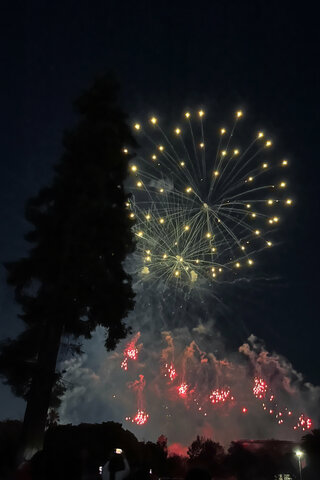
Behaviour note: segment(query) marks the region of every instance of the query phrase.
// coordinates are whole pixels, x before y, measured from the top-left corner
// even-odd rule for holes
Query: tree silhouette
[[[105,327],[106,335],[105,345],[108,350],[114,349],[118,341],[126,336],[129,330],[123,321],[134,304],[130,278],[123,269],[123,261],[134,248],[130,220],[125,208],[127,197],[123,186],[128,170],[128,155],[124,154],[123,147],[136,145],[126,122],[126,117],[119,107],[117,101],[117,84],[109,77],[103,77],[96,81],[92,87],[81,95],[74,105],[80,120],[74,129],[65,133],[63,139],[64,153],[56,168],[52,185],[41,190],[38,195],[27,202],[25,216],[34,228],[25,236],[31,247],[28,256],[17,261],[6,264],[8,275],[7,280],[15,289],[15,297],[22,309],[21,317],[25,324],[25,330],[17,339],[4,342],[1,347],[0,372],[15,394],[27,400],[23,431],[23,441],[27,457],[42,447],[48,407],[56,402],[61,393],[60,374],[55,369],[62,336],[70,333],[74,338],[82,337],[89,338],[98,325]],[[53,396],[55,384],[58,388]]]
[[[307,456],[307,466],[304,470],[304,478],[309,479],[320,479],[320,429],[315,429],[311,432],[302,437],[301,447]]]
[[[193,467],[203,467],[207,468],[209,472],[213,475],[219,475],[221,468],[222,463],[224,459],[224,451],[223,447],[219,444],[210,439],[206,439],[203,437],[197,436],[196,440],[192,443],[188,449],[187,454],[189,458],[188,461],[189,465]]]

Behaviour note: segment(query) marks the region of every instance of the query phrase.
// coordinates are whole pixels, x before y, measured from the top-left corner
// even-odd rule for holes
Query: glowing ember
[[[178,388],[178,394],[183,397],[186,396],[188,389],[188,385],[186,383],[182,383]]]
[[[217,390],[213,390],[209,397],[212,404],[216,404],[223,403],[229,398],[230,394],[230,390],[228,389],[215,389]]]
[[[242,409],[242,413],[246,414],[248,411],[246,407],[243,407]]]
[[[261,399],[265,397],[268,387],[267,383],[261,378],[257,378],[257,376],[254,380],[253,393],[257,399],[258,398]]]

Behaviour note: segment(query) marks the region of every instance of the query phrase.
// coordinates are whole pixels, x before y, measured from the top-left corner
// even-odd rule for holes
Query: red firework
[[[296,430],[300,428],[304,431],[312,428],[312,420],[304,415],[305,414],[302,414],[299,416],[298,423],[293,427],[295,431]]]
[[[165,373],[165,376],[169,376],[170,380],[173,381],[174,381],[177,376],[176,370],[172,364],[171,363],[169,367],[167,363],[165,366],[167,373]]]
[[[209,397],[212,404],[216,404],[223,403],[227,400],[229,399],[233,399],[233,397],[230,397],[230,389],[216,389],[211,392],[210,397]]]
[[[254,393],[255,397],[261,399],[265,397],[268,387],[268,386],[265,380],[261,378],[255,377],[254,382],[253,391],[253,395]]]
[[[128,370],[128,361],[127,357],[125,357],[121,364],[121,368],[126,371]]]
[[[185,397],[188,391],[188,385],[185,383],[181,383],[183,384],[180,384],[178,388],[178,392],[179,396],[184,397]]]
[[[140,336],[140,332],[139,331],[127,345],[123,353],[124,359],[121,364],[121,368],[126,371],[128,370],[128,359],[135,361],[138,359],[138,355],[139,351],[137,347],[136,348],[136,344]]]
[[[133,418],[129,417],[126,417],[126,420],[136,424],[140,426],[146,424],[149,418],[149,414],[142,410],[138,410],[136,414]]]

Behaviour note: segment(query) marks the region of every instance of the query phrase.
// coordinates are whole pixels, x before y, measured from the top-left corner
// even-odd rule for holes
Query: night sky
[[[17,259],[27,251],[23,236],[29,227],[23,217],[25,200],[50,181],[53,166],[61,153],[62,130],[73,125],[72,101],[100,73],[113,70],[121,83],[122,104],[133,121],[155,113],[174,121],[184,109],[201,106],[214,113],[216,118],[224,118],[240,106],[258,127],[264,126],[271,132],[278,151],[285,154],[291,161],[291,178],[296,205],[282,227],[282,243],[272,253],[265,269],[274,279],[264,289],[257,287],[248,292],[247,304],[234,298],[233,310],[238,313],[233,325],[234,335],[244,340],[252,331],[266,342],[270,350],[280,351],[309,382],[320,384],[318,301],[319,293],[319,165],[319,41],[316,14],[306,2],[295,8],[292,2],[220,2],[100,1],[90,2],[67,0],[63,2],[31,1],[25,2],[5,2],[1,31],[2,37],[1,111],[3,122],[1,133],[0,217],[0,262]],[[0,338],[15,335],[22,327],[11,289],[6,285],[4,268],[0,266]],[[23,412],[22,402],[13,399],[7,387],[0,387],[1,418],[20,418]]]

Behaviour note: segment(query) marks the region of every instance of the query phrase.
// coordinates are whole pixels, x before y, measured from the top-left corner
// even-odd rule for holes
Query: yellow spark
[[[222,156],[226,156],[227,155],[227,151],[225,150],[221,152]]]
[[[200,145],[200,148],[204,148],[205,144],[204,146],[204,143],[200,143],[199,147]]]
[[[214,271],[212,274],[212,277],[216,278],[214,277],[216,277],[216,273]]]
[[[196,259],[195,262],[197,264],[199,264],[200,260],[199,262],[199,259]]]
[[[151,158],[153,159],[151,160],[156,160],[157,158],[157,157],[154,153]]]
[[[239,110],[239,111],[236,112],[237,119],[238,118],[239,118],[243,116],[243,112]]]
[[[268,222],[271,224],[273,224],[273,219],[269,219]]]
[[[251,176],[249,177],[248,178],[249,183],[250,182],[253,181],[253,177]]]
[[[201,109],[198,113],[200,117],[203,117],[204,115],[204,111],[202,110]]]
[[[268,163],[263,163],[262,165],[262,169],[263,167],[264,169],[268,167]]]
[[[191,193],[192,192],[192,188],[191,187],[187,187],[185,191],[188,193]]]
[[[224,128],[223,127],[220,131],[221,135],[224,135],[226,133],[226,129]]]
[[[292,199],[287,199],[286,202],[287,205],[291,205],[292,203]]]
[[[253,265],[253,263],[254,263],[252,259],[248,259],[248,263],[249,265]]]
[[[258,133],[258,138],[260,138],[264,137],[264,133],[261,131],[259,132]]]
[[[244,250],[245,250],[245,246],[241,246],[241,249]]]
[[[219,272],[222,272],[224,270],[221,268],[219,268]]]
[[[143,235],[143,233],[144,232],[141,231],[137,232],[137,236],[140,237],[144,236]]]
[[[234,149],[234,155],[238,155],[239,154],[239,150],[238,149]]]
[[[132,172],[136,172],[138,169],[136,165],[132,165],[130,168]]]
[[[274,201],[271,199],[270,199],[267,201],[268,205],[273,205]]]
[[[151,257],[149,256],[147,256],[146,259],[146,261],[151,261]]]
[[[279,220],[279,218],[277,217],[273,217],[273,220],[276,224]]]
[[[254,232],[257,236],[260,235],[260,230],[255,230],[255,232]]]
[[[282,181],[280,184],[280,188],[285,188],[286,186],[286,182]]]
[[[272,141],[268,140],[265,144],[266,147],[270,147],[272,145]]]
[[[143,182],[139,181],[136,183],[137,187],[141,188],[143,184],[141,183]]]
[[[250,209],[251,208],[251,204],[246,204],[246,208]]]
[[[212,247],[211,250],[212,252],[216,252],[216,247]]]
[[[181,163],[180,161],[180,166],[183,167],[185,166],[185,162],[183,160]]]
[[[126,207],[129,207],[130,205],[129,201],[128,203],[127,201],[125,204]]]
[[[240,268],[240,266],[241,266],[239,262],[238,261],[235,265],[236,268]]]
[[[134,126],[134,127],[136,130],[140,130],[141,127],[139,123],[136,123]]]
[[[287,160],[283,160],[282,162],[282,166],[287,166],[288,165],[288,161]]]
[[[178,136],[181,132],[181,129],[180,128],[176,128],[175,131],[175,132]]]
[[[251,215],[253,219],[254,218],[256,217],[256,213],[252,213]]]
[[[270,248],[272,246],[272,242],[271,241],[267,241],[267,244]]]
[[[150,250],[146,250],[146,252],[149,256],[151,253],[151,251]]]
[[[212,267],[211,270],[213,273],[215,271],[215,267]]]
[[[163,259],[166,259],[167,258],[167,254],[163,254]]]
[[[151,123],[155,125],[157,122],[157,118],[156,117],[152,117],[150,120]]]
[[[159,191],[161,192],[159,193],[163,193],[164,191],[164,189],[162,187]]]
[[[164,146],[160,145],[159,144],[158,148],[161,152],[162,151],[164,150]]]
[[[163,224],[165,222],[164,218],[160,218],[159,221],[160,224]]]
[[[206,233],[206,238],[211,238],[212,234],[209,232]]]
[[[184,228],[185,231],[188,231],[190,228],[189,224],[188,226],[187,224]]]
[[[180,274],[180,273],[177,269],[174,273],[177,278]]]
[[[145,216],[146,220],[150,220],[151,217],[150,214],[148,214]]]
[[[215,170],[217,171],[214,171],[214,175],[216,178],[219,174],[219,171]]]
[[[136,217],[135,216],[134,213],[130,213],[129,217],[132,219]]]
[[[190,113],[188,112],[186,112],[185,115],[186,118],[190,118]]]
[[[128,153],[128,149],[126,148],[124,148],[123,151],[123,153],[127,154]]]

